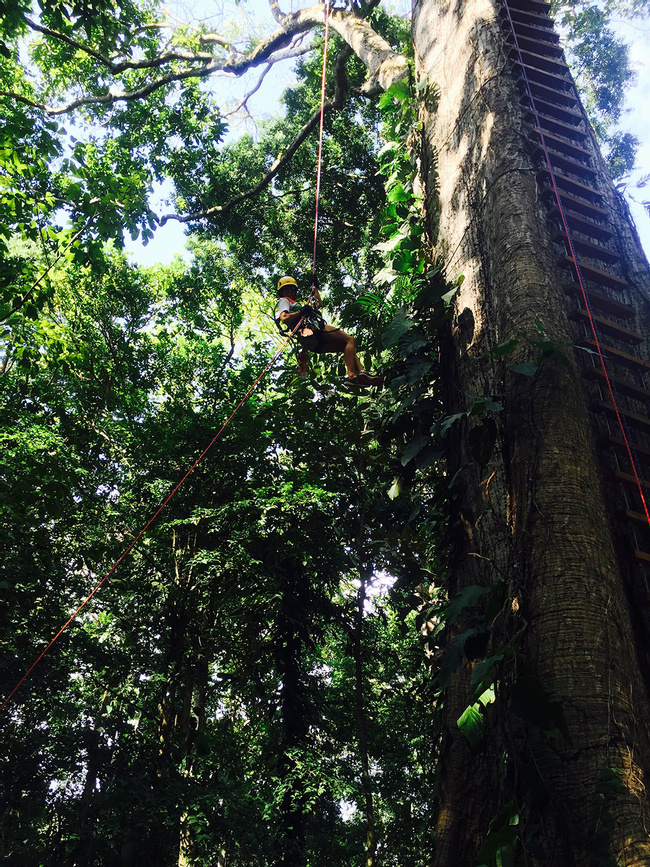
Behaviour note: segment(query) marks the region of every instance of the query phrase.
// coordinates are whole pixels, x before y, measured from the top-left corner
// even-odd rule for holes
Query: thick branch
[[[313,130],[318,126],[320,118],[320,108],[311,117],[304,125],[296,137],[283,154],[275,160],[268,173],[251,189],[236,196],[225,204],[212,207],[201,212],[189,214],[169,214],[161,217],[159,222],[161,226],[170,220],[186,223],[218,215],[223,217],[237,205],[246,200],[255,197],[264,190],[291,159],[299,147]],[[335,64],[336,90],[334,98],[324,103],[324,112],[340,109],[343,105],[348,88],[346,64],[352,53],[351,48],[345,47],[339,52]]]
[[[281,12],[276,0],[270,0],[271,10],[281,27],[246,54],[238,54],[234,46],[215,34],[203,34],[198,36],[204,44],[217,44],[228,52],[227,56],[218,57],[209,52],[192,52],[180,49],[167,50],[154,58],[143,60],[124,59],[117,61],[60,32],[26,19],[26,23],[34,30],[62,42],[94,59],[112,75],[118,75],[127,70],[160,70],[173,62],[187,64],[186,68],[167,72],[155,79],[132,90],[118,90],[111,87],[104,94],[81,97],[60,106],[47,105],[15,92],[0,90],[0,96],[12,99],[36,108],[51,116],[68,113],[85,106],[114,104],[118,102],[144,99],[162,87],[193,78],[205,78],[218,73],[240,76],[252,68],[282,59],[284,51],[296,37],[324,23],[324,6],[319,4],[288,15]],[[366,21],[345,10],[334,10],[330,16],[330,25],[346,42],[369,69],[369,78],[362,90],[366,93],[388,88],[392,83],[405,77],[408,73],[407,61],[403,56],[396,54],[387,42],[374,31]]]
[[[391,47],[388,42],[375,32],[365,19],[357,17],[348,11],[335,9],[330,13],[330,27],[340,35],[369,70],[369,78],[363,89],[366,92],[376,89],[377,84],[383,91],[396,81],[403,79],[408,75],[408,64],[405,57],[396,53]],[[324,6],[320,4],[291,14],[285,14],[279,9],[278,0],[268,0],[274,18],[284,29],[289,30],[296,26],[303,26],[306,21],[312,22],[312,26],[318,23],[324,23]]]

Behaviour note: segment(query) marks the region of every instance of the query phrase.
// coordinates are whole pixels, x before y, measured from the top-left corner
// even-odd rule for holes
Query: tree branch
[[[13,91],[0,91],[0,96],[14,100],[38,109],[51,116],[61,115],[83,107],[115,104],[120,101],[131,101],[144,99],[162,87],[193,78],[206,78],[217,73],[240,76],[251,69],[265,63],[272,63],[292,54],[291,43],[299,36],[324,23],[324,6],[320,3],[294,13],[283,14],[276,0],[269,0],[271,10],[280,28],[263,40],[252,51],[242,54],[237,52],[233,44],[215,34],[199,34],[199,40],[207,45],[216,43],[229,54],[219,57],[210,52],[193,52],[176,48],[149,59],[125,59],[117,61],[62,33],[25,18],[27,25],[35,31],[62,42],[92,58],[111,74],[116,76],[128,70],[160,70],[172,63],[188,64],[184,69],[167,71],[157,78],[131,90],[117,90],[110,86],[104,94],[83,96],[60,106],[48,105]],[[408,73],[408,64],[404,57],[395,53],[388,43],[373,30],[367,21],[345,10],[336,9],[330,13],[330,25],[344,40],[359,57],[369,70],[369,79],[361,90],[366,94],[387,88],[395,81],[404,78]]]
[[[161,227],[170,220],[186,223],[215,216],[225,216],[236,206],[246,200],[254,197],[264,190],[291,159],[299,147],[313,130],[318,126],[320,118],[320,108],[309,119],[283,154],[276,159],[267,174],[251,189],[234,197],[224,205],[218,205],[200,212],[188,214],[168,214],[160,218],[159,223]],[[336,93],[333,99],[325,102],[323,109],[326,112],[339,109],[343,106],[348,87],[346,64],[352,53],[351,49],[346,46],[339,53],[335,62]]]

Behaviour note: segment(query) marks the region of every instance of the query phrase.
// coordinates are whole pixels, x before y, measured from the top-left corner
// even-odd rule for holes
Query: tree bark
[[[527,863],[587,865],[596,814],[594,802],[597,774],[607,768],[622,768],[626,790],[610,804],[616,827],[611,837],[614,854],[629,865],[650,862],[650,844],[646,830],[649,808],[644,782],[649,756],[647,691],[639,665],[624,583],[625,570],[615,546],[580,367],[574,352],[562,277],[537,186],[535,166],[496,4],[483,0],[471,4],[424,1],[414,3],[413,28],[417,71],[441,87],[437,111],[425,101],[422,171],[429,233],[450,278],[461,272],[466,276],[455,302],[455,319],[440,344],[446,407],[450,413],[468,411],[472,395],[493,395],[506,408],[496,419],[500,434],[489,462],[477,464],[467,442],[470,420],[457,424],[447,438],[450,477],[461,469],[456,489],[459,525],[450,595],[463,586],[506,581],[509,602],[502,613],[507,638],[492,633],[491,641],[514,640],[521,659],[502,671],[501,695],[522,675],[536,677],[562,700],[571,740],[547,743],[555,759],[544,770],[544,795],[536,812],[544,832],[538,835],[539,861],[529,851]],[[531,733],[515,734],[517,719],[498,701],[480,750],[473,751],[458,730],[457,719],[470,701],[468,660],[450,683],[445,701],[446,743],[442,756],[434,865],[477,864],[477,852],[503,802],[499,759],[517,779],[512,789],[522,797],[521,768],[531,762]],[[525,361],[526,336],[536,335],[541,322],[548,341],[565,348],[567,363],[545,363],[533,380],[507,370],[489,358],[493,347],[511,338],[521,339],[512,361]],[[648,268],[636,258],[637,272],[647,288]]]

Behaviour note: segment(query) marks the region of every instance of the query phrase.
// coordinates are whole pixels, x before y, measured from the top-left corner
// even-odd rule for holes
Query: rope
[[[526,70],[510,9],[507,0],[504,3],[529,99],[536,122],[537,129],[551,180],[554,194],[570,250],[570,255],[574,266],[600,362],[624,444],[632,469],[648,525],[650,526],[650,513],[637,464],[633,451],[616,398],[614,387],[609,374],[591,304],[575,249],[571,232],[556,181],[541,122]]]
[[[316,183],[315,202],[314,234],[312,268],[312,274],[315,274],[318,230],[321,171],[324,116],[325,91],[329,30],[330,0],[325,0],[325,10],[324,19],[325,23],[322,76],[321,85],[321,100],[319,130]]]
[[[286,338],[274,355],[253,383],[207,446],[198,457],[180,480],[174,487],[151,517],[109,570],[72,614],[30,666],[0,706],[1,713],[18,690],[57,640],[99,590],[135,546],[189,476],[221,436],[235,416],[249,399],[259,383],[286,347],[294,333],[301,325],[302,317],[293,330]]]

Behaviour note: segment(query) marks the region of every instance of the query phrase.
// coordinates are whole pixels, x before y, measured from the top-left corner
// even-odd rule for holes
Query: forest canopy
[[[344,390],[341,361],[313,356],[303,378],[289,349],[148,532],[43,660],[4,711],[2,851],[8,862],[24,865],[260,865],[357,864],[365,857],[401,867],[427,864],[440,733],[439,698],[461,656],[439,649],[442,611],[480,643],[499,592],[447,599],[449,504],[455,481],[445,473],[442,442],[456,420],[442,414],[435,337],[463,275],[442,273],[426,242],[418,184],[418,99],[436,103],[436,83],[413,79],[408,25],[371,1],[334,9],[327,79],[317,267],[330,319],[355,333],[365,365],[385,370],[388,388],[367,395]],[[287,12],[270,3],[275,24],[268,33],[184,21],[157,2],[18,2],[1,4],[0,95],[3,111],[0,145],[0,402],[2,450],[0,521],[4,552],[0,582],[8,614],[1,628],[4,697],[205,448],[281,340],[273,323],[277,277],[293,273],[304,289],[310,275],[321,73],[323,5]],[[632,77],[625,49],[607,27],[612,15],[644,15],[639,4],[566,5],[558,12],[600,137],[616,172],[630,170],[635,143],[619,128],[625,85]],[[278,62],[295,61],[296,82],[282,94],[278,115],[238,139],[215,80],[254,71],[253,88]],[[124,233],[146,240],[172,219],[189,227],[190,260],[146,269],[132,265],[123,252]],[[495,444],[487,421],[473,445],[479,463]],[[478,396],[470,410],[476,420],[499,409]],[[168,208],[153,206],[161,185],[170,190]]]

